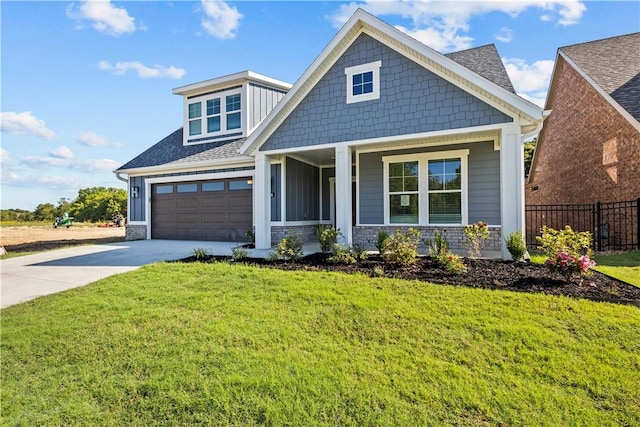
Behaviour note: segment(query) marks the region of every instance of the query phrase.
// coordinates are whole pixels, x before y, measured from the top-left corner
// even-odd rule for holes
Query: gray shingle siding
[[[359,172],[360,224],[384,224],[384,210],[383,169],[382,156],[469,149],[468,178],[468,217],[469,223],[480,221],[487,222],[492,225],[500,225],[500,152],[493,149],[493,141],[449,146],[368,153],[359,154]]]
[[[262,151],[383,137],[510,122],[511,118],[367,35],[362,34],[337,61],[260,149]],[[346,83],[345,68],[379,60],[383,61],[380,71],[380,99],[346,105]]]

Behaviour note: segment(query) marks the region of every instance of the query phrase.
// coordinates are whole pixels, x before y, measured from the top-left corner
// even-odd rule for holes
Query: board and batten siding
[[[320,177],[319,168],[288,157],[286,159],[286,221],[302,221],[319,220],[320,215],[319,202],[319,187]]]
[[[366,34],[361,34],[261,147],[261,151],[289,148],[420,133],[512,122],[512,118],[445,80]],[[347,104],[345,68],[381,60],[380,77],[380,99]]]
[[[271,111],[282,98],[286,95],[285,91],[254,83],[249,83],[248,88],[249,99],[248,102],[248,129],[250,130],[257,126]]]
[[[468,166],[468,223],[483,221],[493,225],[501,225],[500,208],[500,152],[493,149],[493,142],[481,142],[448,146],[390,151],[359,154],[359,195],[360,199],[359,224],[366,225],[378,225],[384,223],[384,200],[383,179],[384,175],[382,157],[386,156],[465,149],[469,149]]]

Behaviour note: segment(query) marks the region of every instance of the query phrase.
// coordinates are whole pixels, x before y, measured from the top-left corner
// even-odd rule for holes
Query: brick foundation
[[[147,235],[147,225],[133,225],[127,224],[125,232],[125,241],[138,240],[142,240],[146,239]]]
[[[305,242],[317,240],[317,225],[307,225],[285,226],[271,226],[271,241],[272,245],[276,244],[284,237],[288,234],[293,232],[297,234],[301,237],[303,242]]]

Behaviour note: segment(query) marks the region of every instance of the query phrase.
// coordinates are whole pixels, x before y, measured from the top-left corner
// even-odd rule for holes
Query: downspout
[[[542,128],[544,120],[551,114],[551,110],[544,110],[542,120],[539,121],[536,126],[533,130],[526,133],[522,134],[522,141],[534,136],[540,132]]]

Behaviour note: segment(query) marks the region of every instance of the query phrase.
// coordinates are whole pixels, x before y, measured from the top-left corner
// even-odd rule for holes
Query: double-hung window
[[[202,132],[202,124],[201,115],[202,117],[201,108],[201,102],[193,103],[188,105],[189,130],[189,136],[196,135],[200,135]]]
[[[467,220],[467,168],[468,150],[456,150],[454,151],[421,153],[383,157],[384,173],[384,193],[385,224],[440,225],[463,225]]]
[[[381,61],[378,61],[369,63],[345,68],[346,82],[346,101],[348,104],[377,99],[380,99],[380,75]]]
[[[219,132],[221,129],[221,113],[220,98],[214,98],[206,101],[207,109],[206,113],[207,115],[207,133]]]
[[[228,130],[237,129],[241,128],[241,94],[235,94],[226,96],[226,126]]]

